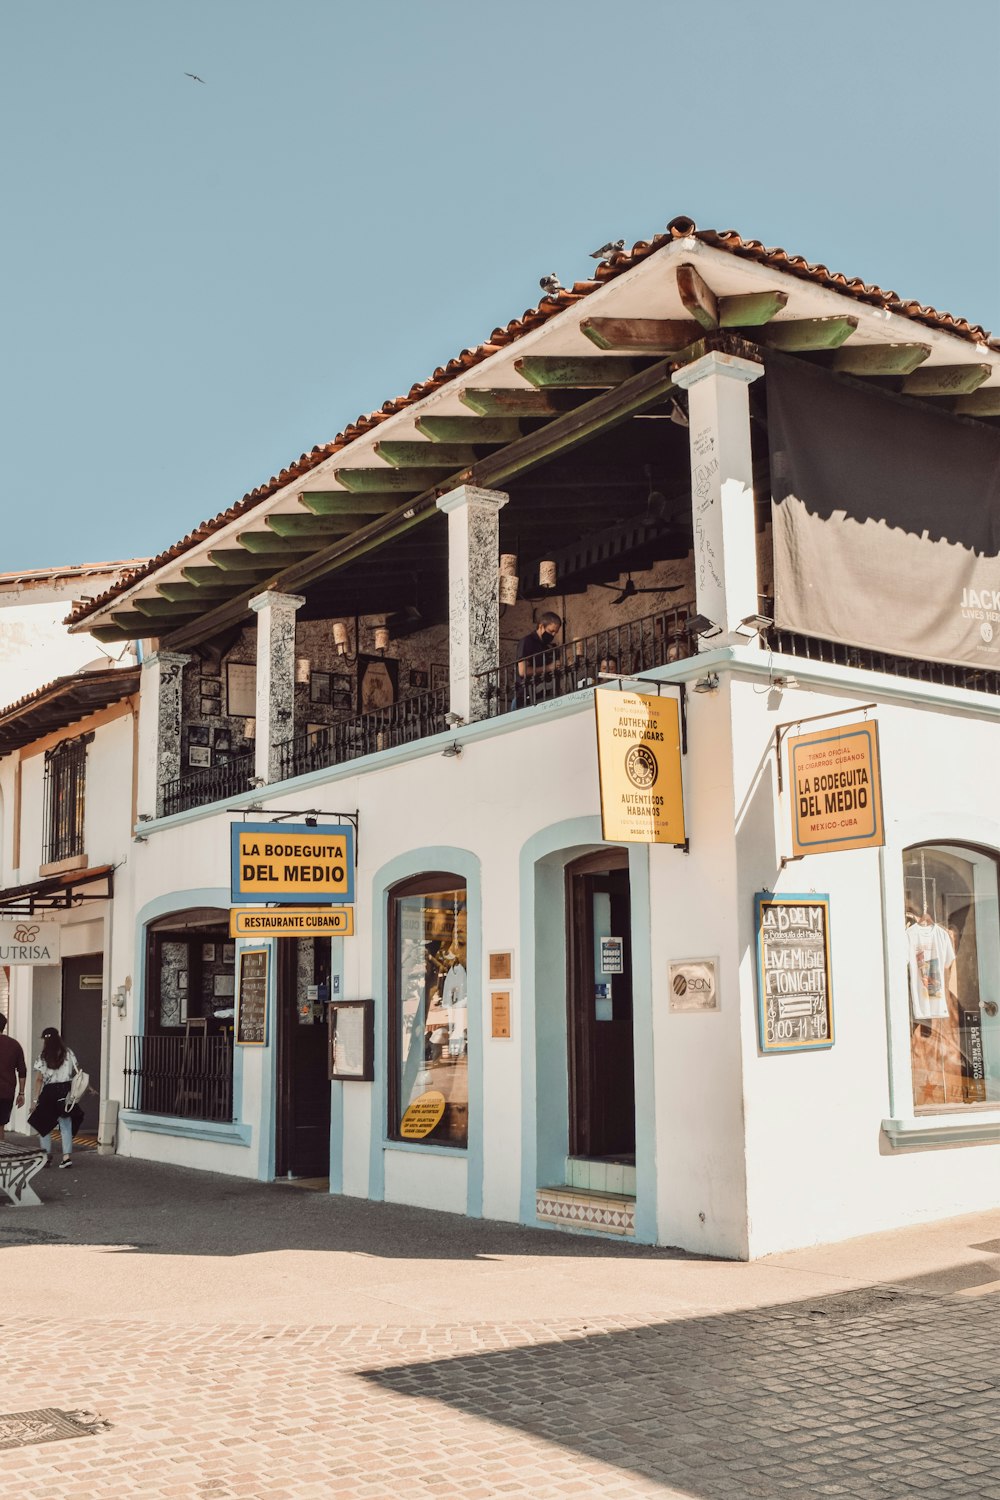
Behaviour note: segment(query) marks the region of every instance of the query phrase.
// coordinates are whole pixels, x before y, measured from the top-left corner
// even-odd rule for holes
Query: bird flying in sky
[[[201,77],[190,72],[185,72],[184,76],[189,78],[196,82],[204,84],[206,82]]]

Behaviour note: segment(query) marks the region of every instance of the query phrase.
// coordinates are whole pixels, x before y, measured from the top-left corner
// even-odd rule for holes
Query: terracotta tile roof
[[[86,670],[58,678],[28,693],[0,711],[0,757],[139,691],[140,670],[137,665]]]
[[[990,336],[984,328],[855,278],[848,277],[778,248],[767,248],[758,240],[744,240],[736,231],[699,230],[691,219],[681,216],[671,220],[665,231],[598,265],[593,278],[543,297],[540,303],[504,326],[495,328],[484,343],[462,352],[406,393],[386,401],[379,410],[360,416],[329,443],[318,445],[224,511],[202,523],[171,547],[127,573],[102,595],[77,607],[66,622],[78,623],[134,585],[256,507],[294,480],[300,478],[383,422],[437,390],[625,272],[671,242],[691,236],[702,243],[808,281],[978,344],[991,343]]]
[[[0,573],[0,588],[11,584],[52,581],[121,572],[133,574],[147,564],[148,558],[133,558],[123,560],[21,569]]]

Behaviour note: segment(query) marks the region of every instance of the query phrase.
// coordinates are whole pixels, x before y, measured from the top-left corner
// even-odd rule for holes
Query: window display
[[[390,1099],[390,1133],[397,1138],[466,1147],[468,1127],[468,1001],[466,892],[464,882],[455,875],[426,876],[397,887],[390,897],[390,966],[393,1013],[390,1072],[394,1085]]]
[[[909,848],[903,856],[911,1041],[911,1059],[914,1105],[919,1110],[1000,1102],[1000,911],[998,907],[998,867],[995,857],[961,846],[931,845]]]

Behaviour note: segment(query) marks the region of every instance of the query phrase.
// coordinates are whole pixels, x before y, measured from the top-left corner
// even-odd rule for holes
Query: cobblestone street
[[[700,1262],[645,1249],[460,1220],[90,1156],[70,1183],[44,1184],[46,1208],[0,1213],[0,1258],[5,1284],[4,1412],[50,1407],[95,1410],[110,1426],[94,1435],[13,1448],[5,1453],[0,1500],[62,1500],[65,1495],[114,1496],[375,1500],[399,1495],[449,1497],[682,1496],[708,1500],[821,1496],[1000,1500],[994,1424],[1000,1388],[1000,1271],[997,1215],[883,1237],[745,1266]],[[863,1270],[885,1263],[897,1274],[890,1282]]]

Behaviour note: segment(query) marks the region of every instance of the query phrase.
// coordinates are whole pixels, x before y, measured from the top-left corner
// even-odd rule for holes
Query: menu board
[[[329,1076],[331,1080],[374,1081],[374,1000],[369,1000],[333,1001],[328,1008],[329,1038]]]
[[[266,1046],[268,1009],[267,1002],[268,980],[268,949],[246,949],[240,952],[238,960],[238,980],[236,988],[236,1025],[235,1040],[238,1045]]]
[[[759,1042],[762,1053],[772,1053],[830,1048],[834,1041],[830,955],[829,897],[825,895],[772,895],[765,893],[755,895],[755,919],[757,955]]]

